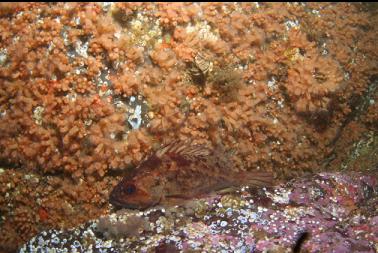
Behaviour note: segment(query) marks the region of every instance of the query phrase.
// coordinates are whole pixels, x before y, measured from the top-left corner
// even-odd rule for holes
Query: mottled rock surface
[[[187,203],[182,207],[174,207],[168,208],[158,207],[143,211],[121,210],[73,229],[63,231],[51,230],[40,233],[23,246],[19,252],[64,252],[261,252],[269,250],[269,252],[289,252],[298,243],[298,239],[305,231],[308,235],[300,247],[307,252],[378,252],[378,186],[377,173],[338,172],[336,173],[321,173],[303,178],[299,178],[271,189],[253,190],[245,187],[236,192],[220,195],[214,195],[204,199],[198,199]]]

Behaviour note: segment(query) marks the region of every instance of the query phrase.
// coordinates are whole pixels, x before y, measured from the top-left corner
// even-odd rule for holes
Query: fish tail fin
[[[274,178],[273,173],[269,172],[255,171],[249,171],[247,172],[240,172],[238,176],[238,177],[243,184],[253,187],[269,187],[273,186],[274,182]]]

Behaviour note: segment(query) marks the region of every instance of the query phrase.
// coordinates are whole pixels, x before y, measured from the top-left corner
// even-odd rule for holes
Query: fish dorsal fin
[[[200,144],[193,144],[188,141],[184,141],[178,140],[167,144],[163,146],[153,153],[145,157],[140,163],[137,169],[134,173],[130,173],[128,177],[132,177],[136,173],[147,172],[147,173],[155,168],[158,168],[162,162],[168,158],[175,161],[180,165],[186,165],[193,161],[200,160],[204,159],[211,154],[211,150],[204,145]]]
[[[190,160],[198,158],[205,157],[209,156],[211,153],[210,149],[205,146],[206,145],[200,144],[194,144],[188,141],[183,141],[180,140],[170,143],[162,148],[156,152],[156,156],[161,159],[164,155],[167,155],[171,157],[181,157]]]

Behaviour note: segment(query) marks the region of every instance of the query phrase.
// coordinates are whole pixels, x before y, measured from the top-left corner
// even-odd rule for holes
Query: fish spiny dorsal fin
[[[162,158],[165,155],[169,153],[172,153],[172,150],[174,150],[181,146],[184,142],[180,140],[175,140],[177,141],[174,141],[165,145],[161,148],[156,151],[156,153],[155,153],[158,158]]]
[[[156,151],[155,155],[159,158],[162,158],[166,153],[169,148],[169,145],[166,145],[166,146]]]
[[[179,140],[171,143],[165,146],[161,149],[156,152],[156,156],[160,158],[161,158],[165,155],[167,155],[173,158],[177,157],[178,158],[183,158],[188,160],[192,160],[197,158],[209,156],[211,153],[210,149],[205,146],[206,145],[198,144],[193,144],[192,142],[188,141],[183,141]]]
[[[194,144],[189,142],[185,142],[185,143],[178,144],[177,149],[172,149],[172,153],[188,158],[197,158],[206,157],[210,155],[211,153],[210,149],[203,144]]]

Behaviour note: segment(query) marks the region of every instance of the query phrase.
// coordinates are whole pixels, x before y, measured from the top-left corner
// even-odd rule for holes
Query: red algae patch
[[[11,251],[40,231],[50,228],[64,228],[71,227],[107,212],[108,192],[129,169],[134,167],[150,152],[171,141],[192,139],[211,145],[222,143],[231,154],[237,169],[270,171],[283,180],[323,169],[325,162],[333,169],[340,168],[346,150],[367,131],[375,137],[377,132],[377,101],[375,80],[377,76],[377,15],[364,4],[282,3],[35,3],[16,4],[0,3],[0,160],[1,166],[0,183],[1,193],[0,250]],[[354,133],[349,141],[346,133]]]

